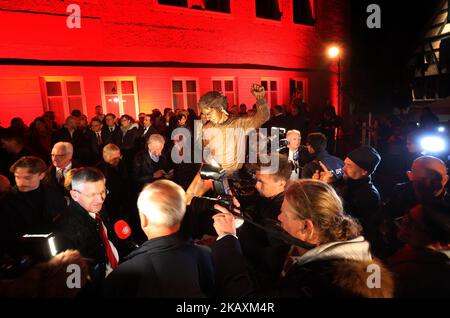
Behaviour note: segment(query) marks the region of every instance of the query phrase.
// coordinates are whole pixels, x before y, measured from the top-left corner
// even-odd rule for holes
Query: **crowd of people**
[[[94,107],[96,114],[90,121],[78,111],[73,111],[60,128],[51,111],[35,119],[28,128],[20,118],[13,119],[10,127],[0,129],[1,151],[0,156],[0,254],[2,265],[20,258],[23,234],[53,233],[59,250],[66,252],[20,273],[0,273],[0,296],[57,297],[340,297],[448,297],[450,292],[450,196],[447,191],[448,175],[446,163],[437,157],[412,154],[403,181],[381,195],[377,188],[377,169],[383,166],[384,154],[369,146],[359,146],[340,158],[335,154],[335,129],[340,123],[335,113],[325,106],[323,124],[312,129],[306,106],[297,100],[293,103],[294,114],[286,114],[281,106],[274,107],[271,117],[262,128],[280,127],[286,129],[287,146],[275,154],[278,168],[273,170],[270,161],[261,160],[244,168],[252,172],[255,190],[241,197],[234,192],[233,205],[215,204],[200,210],[186,194],[200,167],[199,163],[173,160],[173,152],[180,158],[186,156],[179,135],[172,141],[172,133],[177,127],[189,130],[192,144],[198,141],[195,126],[260,122],[266,119],[261,113],[265,108],[264,91],[254,91],[258,103],[248,113],[245,105],[226,113],[213,103],[226,100],[216,91],[200,100],[202,113],[199,117],[192,111],[165,109],[163,113],[156,109],[150,114],[140,113],[137,121],[129,115],[104,114],[101,106]],[[69,264],[81,265],[81,287],[75,290],[61,286],[61,273],[54,269]],[[123,238],[122,221],[129,225],[128,232]],[[414,130],[407,139],[414,144]],[[60,294],[51,293],[53,283]],[[373,268],[374,281],[369,283]],[[244,223],[237,221],[242,215]]]

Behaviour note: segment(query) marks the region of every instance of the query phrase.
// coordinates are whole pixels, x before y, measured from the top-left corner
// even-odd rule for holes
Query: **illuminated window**
[[[158,0],[158,2],[159,4],[175,6],[184,7],[188,7],[188,0]]]
[[[278,105],[278,90],[279,92],[278,85],[278,81],[276,80],[263,80],[262,79],[261,84],[264,88],[268,97],[269,106],[272,107]]]
[[[276,20],[281,20],[282,13],[281,12],[280,13],[278,0],[256,0],[256,16],[260,18]]]
[[[174,109],[183,109],[190,108],[197,112],[197,103],[198,99],[197,92],[197,80],[193,79],[173,79],[172,82],[172,97],[173,105]]]
[[[314,0],[293,0],[293,15],[294,23],[298,24],[309,25],[314,25],[315,21],[314,14]]]
[[[136,118],[139,111],[138,99],[136,87],[136,79],[133,77],[106,77],[101,79],[101,88],[103,104],[106,106],[106,113],[112,112],[117,116],[119,116],[126,114]]]
[[[205,10],[220,12],[226,13],[230,13],[230,0],[204,0]]]
[[[43,95],[43,99],[45,103],[45,110],[52,111],[55,113],[57,123],[58,122],[64,122],[66,117],[68,117],[72,111],[76,109],[81,111],[82,113],[86,114],[86,110],[83,86],[82,79],[78,77],[44,77],[40,79],[41,83],[41,90]]]
[[[238,104],[236,91],[235,90],[235,86],[234,79],[227,79],[213,78],[212,81],[213,90],[222,92],[227,98],[228,104],[229,106],[236,105]]]
[[[290,94],[291,102],[294,97],[301,98],[302,101],[305,102],[307,101],[307,80],[305,79],[290,79]]]

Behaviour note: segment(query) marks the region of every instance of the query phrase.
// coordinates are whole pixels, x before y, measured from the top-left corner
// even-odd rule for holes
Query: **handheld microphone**
[[[116,234],[118,238],[124,240],[131,236],[132,232],[130,227],[127,222],[123,221],[125,220],[120,220],[115,223],[114,228]]]
[[[123,220],[118,220],[114,225],[114,229],[117,237],[122,240],[129,240],[134,249],[139,247],[134,241],[131,237],[132,231],[130,227],[127,222]]]

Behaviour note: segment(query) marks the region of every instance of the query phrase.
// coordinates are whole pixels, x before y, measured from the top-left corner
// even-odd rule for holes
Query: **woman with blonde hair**
[[[301,241],[308,244],[298,244],[292,245],[279,280],[270,291],[255,291],[256,283],[252,281],[246,267],[244,258],[241,254],[232,215],[224,207],[215,206],[221,213],[214,216],[214,226],[219,237],[213,248],[214,261],[219,292],[224,296],[245,297],[257,294],[273,297],[393,297],[393,275],[387,271],[381,263],[372,257],[369,244],[361,234],[361,226],[344,212],[342,201],[332,187],[320,181],[308,179],[302,179],[291,183],[286,189],[284,199],[278,219],[290,242]],[[313,247],[309,249],[300,246],[309,246]]]

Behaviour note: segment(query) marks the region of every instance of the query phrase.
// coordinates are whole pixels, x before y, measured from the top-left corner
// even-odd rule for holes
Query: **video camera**
[[[213,190],[214,194],[209,197],[208,196],[194,197],[190,204],[192,208],[198,212],[214,211],[214,205],[218,204],[232,211],[234,207],[233,202],[233,197],[235,197],[242,205],[256,197],[257,191],[255,187],[256,183],[256,175],[252,164],[245,164],[242,168],[231,175],[227,175],[225,171],[217,161],[213,159],[209,164],[204,163],[201,167],[199,174],[203,180],[211,180],[213,184]]]
[[[17,242],[17,253],[14,255],[3,256],[0,262],[0,279],[12,279],[18,277],[33,266],[39,263],[48,261],[58,253],[55,237],[53,233],[46,234],[24,234]]]
[[[213,164],[203,164],[200,170],[200,175],[203,180],[212,180],[213,184],[213,190],[217,196],[216,198],[204,197],[197,197],[193,199],[197,200],[201,200],[205,203],[209,203],[208,205],[212,210],[213,204],[218,204],[232,211],[233,207],[232,197],[230,194],[230,189],[229,185],[228,180],[225,175],[225,170],[218,163],[213,160]]]
[[[213,180],[214,190],[218,196],[217,198],[203,197],[194,197],[191,202],[191,206],[198,212],[203,211],[213,211],[215,203],[224,207],[238,219],[240,219],[240,225],[236,225],[238,228],[244,221],[261,229],[269,234],[282,240],[289,244],[299,246],[308,249],[314,248],[315,246],[290,236],[284,229],[282,229],[279,223],[275,221],[268,226],[261,225],[253,220],[247,212],[244,205],[242,204],[242,200],[246,196],[241,194],[249,194],[245,190],[245,183],[241,180],[246,180],[245,175],[250,180],[247,186],[251,186],[253,190],[256,183],[256,179],[250,169],[240,169],[241,174],[244,178],[237,181],[226,177],[225,172],[219,164],[213,161],[213,164],[203,164],[200,170],[200,175],[202,179]],[[233,196],[237,198],[241,205],[240,209],[241,213],[234,212]],[[229,195],[230,190],[233,195]]]
[[[282,150],[287,148],[289,144],[288,140],[286,138],[286,129],[281,127],[271,127],[271,132],[270,137],[267,138],[267,149],[271,149],[272,151],[272,145],[275,145],[274,149],[276,152],[280,152]]]

